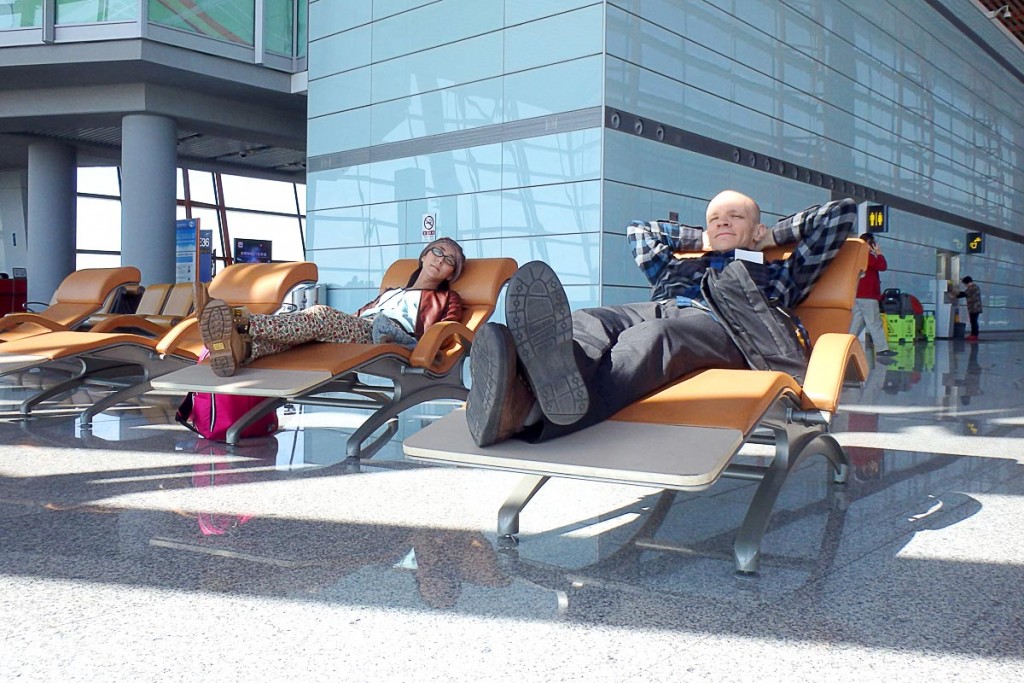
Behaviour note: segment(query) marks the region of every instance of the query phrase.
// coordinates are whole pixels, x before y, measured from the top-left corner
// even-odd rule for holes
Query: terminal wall
[[[949,1],[841,3],[782,1],[559,0],[543,2],[387,1],[336,3],[319,0],[310,4],[309,92],[308,256],[319,263],[332,304],[351,310],[372,296],[388,263],[420,252],[425,214],[435,218],[438,232],[463,241],[469,255],[547,259],[562,276],[574,307],[646,298],[646,286],[628,255],[622,229],[629,220],[665,217],[674,210],[684,222],[701,223],[706,200],[725,186],[748,192],[761,202],[767,221],[840,195],[890,204],[890,228],[881,241],[892,268],[883,283],[928,297],[941,255],[954,256],[957,276],[971,274],[986,294],[986,328],[1024,329],[1020,270],[1024,255],[1021,141],[1016,104],[1024,99],[1021,50],[973,5]],[[608,112],[618,111],[649,124],[644,133],[611,125]],[[987,233],[984,255],[965,255],[966,233],[979,228]],[[680,144],[651,137],[652,124],[680,131]],[[996,60],[983,43],[1012,56]]]

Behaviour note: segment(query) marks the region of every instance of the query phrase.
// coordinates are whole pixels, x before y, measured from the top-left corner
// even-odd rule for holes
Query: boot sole
[[[506,317],[519,359],[543,413],[553,423],[563,425],[571,424],[579,420],[589,409],[589,394],[576,363],[573,349],[571,312],[562,284],[552,269],[543,262],[533,261],[522,266],[510,280],[506,297]]]
[[[200,329],[203,340],[209,352],[209,363],[215,375],[222,377],[229,377],[234,375],[237,369],[237,363],[231,347],[231,339],[233,331],[233,315],[231,307],[221,300],[211,300],[205,307],[200,324]]]
[[[515,361],[515,351],[512,341],[507,332],[488,322],[476,333],[470,355],[470,374],[472,382],[466,405],[466,417],[470,433],[475,443],[481,447],[491,446],[506,437],[500,433],[502,417],[501,401],[508,395],[514,377]]]

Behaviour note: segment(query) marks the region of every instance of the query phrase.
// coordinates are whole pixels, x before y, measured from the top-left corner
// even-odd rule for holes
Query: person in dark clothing
[[[979,334],[979,321],[980,315],[983,311],[980,288],[974,282],[970,276],[964,276],[961,281],[965,289],[957,294],[957,298],[965,298],[967,306],[971,329],[971,333],[966,338],[967,341],[977,341]]]
[[[741,260],[766,296],[792,308],[799,304],[850,233],[856,221],[856,204],[848,199],[806,209],[783,220],[769,230],[760,221],[760,208],[752,198],[731,190],[716,195],[707,206],[706,230],[663,221],[633,222],[627,233],[636,261],[652,286],[652,302],[586,309],[571,313],[558,276],[543,262],[526,263],[510,280],[506,303],[507,326],[488,322],[475,336],[470,361],[472,384],[467,403],[467,423],[477,445],[487,446],[515,436],[532,441],[544,441],[603,421],[634,401],[679,378],[702,368],[748,368],[744,356],[701,299],[700,282],[708,268],[719,270],[732,260]],[[788,259],[765,263],[759,252],[774,245],[797,243]],[[699,258],[678,259],[677,251],[712,249]]]

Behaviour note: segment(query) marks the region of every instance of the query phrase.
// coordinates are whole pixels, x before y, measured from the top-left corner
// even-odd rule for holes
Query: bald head
[[[708,242],[714,251],[727,251],[738,248],[745,249],[753,249],[764,236],[766,229],[760,221],[760,208],[753,199],[741,193],[731,190],[726,190],[718,194],[709,202],[706,215]]]

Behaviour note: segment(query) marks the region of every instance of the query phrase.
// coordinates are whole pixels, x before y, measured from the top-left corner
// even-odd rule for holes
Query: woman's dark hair
[[[967,284],[971,284],[974,280],[969,276],[964,276],[961,280],[962,283]]]
[[[875,238],[873,234],[869,233],[865,233],[860,235],[860,239],[870,245],[875,245]]]

